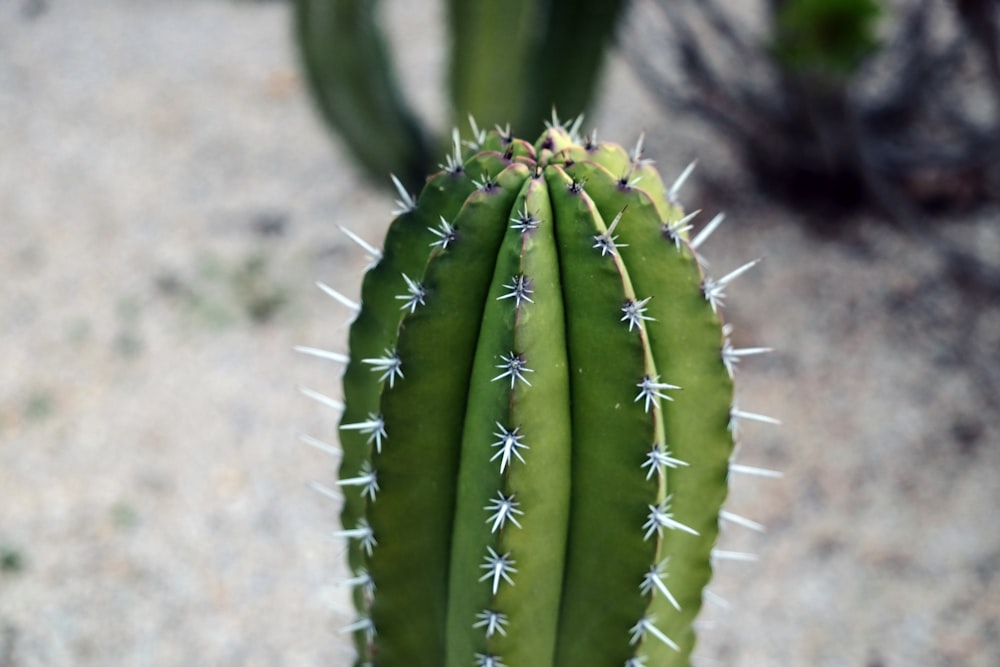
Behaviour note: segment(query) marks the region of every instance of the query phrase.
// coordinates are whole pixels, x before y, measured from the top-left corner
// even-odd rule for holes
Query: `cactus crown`
[[[719,316],[726,284],[746,267],[717,281],[706,277],[696,249],[706,235],[690,240],[686,218],[657,173],[641,153],[586,137],[554,121],[534,145],[499,130],[475,133],[467,151],[455,139],[455,153],[415,199],[401,188],[397,214],[381,251],[360,242],[376,259],[363,282],[361,306],[331,292],[356,311],[345,361],[340,489],[357,621],[349,625],[358,649],[358,665],[452,667],[687,665],[695,640],[693,625],[708,581],[733,448],[733,420],[745,414],[733,408],[732,366],[745,350],[733,350]]]

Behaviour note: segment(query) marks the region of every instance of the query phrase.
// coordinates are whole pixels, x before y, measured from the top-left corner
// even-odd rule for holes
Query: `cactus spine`
[[[582,139],[555,120],[533,146],[502,131],[477,134],[465,156],[456,151],[415,200],[402,189],[398,216],[365,279],[351,330],[340,428],[342,515],[358,619],[346,629],[355,635],[359,666],[500,667],[687,665],[695,642],[693,626],[708,581],[733,448],[733,419],[760,417],[733,408],[732,366],[740,356],[764,349],[733,350],[718,314],[726,284],[747,267],[716,281],[704,276],[697,250],[705,235],[689,241],[687,220],[649,161],[614,144]]]

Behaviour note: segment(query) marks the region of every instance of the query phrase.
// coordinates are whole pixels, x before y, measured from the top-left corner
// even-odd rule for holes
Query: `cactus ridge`
[[[638,144],[633,151],[578,135],[579,121],[567,128],[555,118],[535,144],[513,138],[505,127],[486,133],[473,126],[473,141],[463,144],[455,131],[452,153],[416,199],[398,184],[397,216],[380,250],[350,232],[347,236],[373,258],[362,285],[360,305],[325,287],[353,313],[349,356],[303,347],[300,351],[345,364],[339,486],[353,600],[360,616],[343,630],[354,635],[359,665],[496,666],[687,665],[695,642],[694,625],[715,560],[741,557],[715,548],[720,520],[758,530],[760,524],[722,509],[729,472],[774,477],[773,471],[731,464],[736,421],[771,419],[735,407],[731,378],[739,360],[769,348],[734,349],[719,315],[727,285],[757,262],[749,263],[716,281],[706,276],[697,250],[722,218],[691,241],[689,221],[675,201],[680,182],[667,189]]]

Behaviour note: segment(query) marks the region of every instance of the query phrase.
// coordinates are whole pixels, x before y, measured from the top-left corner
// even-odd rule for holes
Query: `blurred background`
[[[336,460],[299,442],[300,433],[335,442],[337,414],[301,396],[300,385],[338,396],[338,368],[292,352],[294,344],[345,349],[345,312],[312,285],[318,279],[353,297],[368,259],[335,228],[340,223],[376,244],[390,221],[394,195],[336,128],[316,65],[304,70],[297,41],[307,0],[0,0],[0,667],[84,665],[350,665],[353,652],[339,628],[354,619],[344,591],[333,585],[344,574],[335,503],[309,489],[310,481],[333,484]],[[745,360],[738,373],[740,407],[780,417],[782,428],[749,423],[742,431],[741,463],[784,471],[783,479],[736,479],[730,509],[767,526],[763,535],[729,525],[720,547],[759,553],[758,563],[720,562],[697,653],[702,665],[846,667],[994,667],[1000,663],[1000,210],[998,199],[1000,96],[996,2],[694,2],[636,0],[622,5],[582,129],[630,146],[644,130],[646,150],[668,181],[699,160],[681,196],[688,210],[702,209],[701,225],[723,210],[728,220],[703,249],[719,275],[759,256],[765,262],[730,288],[726,311],[737,346],[770,345],[774,354]],[[447,9],[431,0],[383,0],[374,18],[394,64],[398,95],[433,164],[445,160],[445,135],[456,109]]]

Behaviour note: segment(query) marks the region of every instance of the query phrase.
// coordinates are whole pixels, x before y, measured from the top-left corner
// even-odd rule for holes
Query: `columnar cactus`
[[[618,145],[585,138],[554,121],[534,145],[501,131],[476,132],[469,151],[456,150],[415,200],[401,187],[398,214],[380,251],[351,234],[374,258],[357,304],[325,288],[357,313],[350,331],[350,355],[303,350],[344,361],[340,485],[357,621],[349,625],[359,653],[356,665],[450,667],[587,667],[687,665],[695,642],[694,623],[708,579],[731,465],[735,419],[763,417],[735,409],[731,371],[741,356],[765,349],[733,349],[719,315],[727,283],[753,262],[716,281],[704,275],[698,248],[716,223],[691,240],[686,217],[638,145],[631,154]]]

